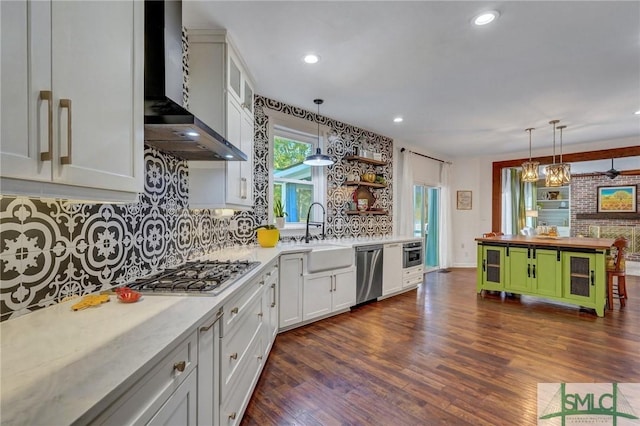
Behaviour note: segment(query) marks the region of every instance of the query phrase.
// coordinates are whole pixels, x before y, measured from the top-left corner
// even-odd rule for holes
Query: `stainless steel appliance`
[[[403,268],[408,268],[414,266],[422,265],[423,259],[422,242],[412,242],[403,244]]]
[[[189,262],[176,268],[172,268],[150,276],[138,279],[126,286],[139,292],[162,294],[169,293],[173,294],[204,295],[218,295],[244,274],[257,266],[261,262],[253,261],[205,261],[201,262]]]
[[[383,245],[369,245],[365,246],[356,247],[356,270],[357,286],[356,284],[357,293],[356,304],[364,303],[376,299],[382,295],[383,261]]]
[[[248,157],[224,137],[182,106],[183,90],[182,49],[182,3],[178,1],[156,1],[146,0],[145,5],[145,82],[144,119],[145,128],[144,137],[146,144],[185,160],[216,161],[246,161]]]

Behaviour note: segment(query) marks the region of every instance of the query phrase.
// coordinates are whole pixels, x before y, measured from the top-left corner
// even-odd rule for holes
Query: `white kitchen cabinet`
[[[90,423],[95,424],[117,425],[130,424],[146,424],[150,422],[154,424],[196,424],[196,406],[197,378],[195,374],[191,374],[196,368],[198,360],[197,347],[197,335],[194,331],[140,378],[130,389],[121,396],[100,415]],[[168,423],[172,418],[178,421]]]
[[[223,309],[219,309],[216,313],[205,320],[198,330],[198,365],[197,374],[198,408],[198,424],[205,425],[212,425],[217,424],[219,417],[220,393],[219,381],[220,375],[220,319],[223,313]]]
[[[223,30],[188,30],[189,40],[189,109],[209,126],[221,134],[247,156],[247,161],[209,162],[189,162],[190,179],[189,204],[190,208],[230,208],[244,210],[253,207],[253,145],[254,139],[253,86],[245,66]]]
[[[224,304],[223,329],[221,341],[220,370],[220,399],[221,403],[220,420],[220,425],[234,425],[239,423],[246,408],[266,359],[265,352],[267,328],[263,299],[268,293],[265,279],[270,271],[274,273],[273,269],[267,271],[244,285],[241,290]]]
[[[302,307],[303,321],[305,321],[324,316],[336,312],[342,311],[356,304],[356,279],[355,268],[352,267],[347,269],[304,275],[303,284],[303,302]]]
[[[411,267],[402,269],[403,278],[402,285],[403,290],[411,289],[416,287],[424,281],[424,269],[423,265],[419,265]]]
[[[271,349],[274,340],[278,332],[279,325],[278,320],[278,313],[279,307],[277,302],[278,298],[279,270],[277,261],[267,266],[266,271],[263,275],[264,285],[263,307],[263,311],[265,318],[265,360]]]
[[[0,155],[1,184],[4,193],[54,197],[82,200],[133,201],[143,189],[143,60],[144,3],[135,1],[110,2],[104,1],[89,2],[27,1],[25,2],[0,2],[2,56],[0,94],[2,111],[0,125],[1,140]]]
[[[285,329],[294,326],[302,322],[302,293],[303,287],[302,283],[303,277],[304,253],[293,253],[280,255],[279,266],[279,329]]]
[[[198,424],[197,419],[197,375],[193,370],[147,424],[152,426],[156,425],[167,426],[179,425],[184,426],[194,426]]]
[[[385,296],[401,291],[403,284],[403,274],[402,263],[403,249],[401,243],[395,243],[391,244],[385,244],[383,250],[383,276],[382,295]]]

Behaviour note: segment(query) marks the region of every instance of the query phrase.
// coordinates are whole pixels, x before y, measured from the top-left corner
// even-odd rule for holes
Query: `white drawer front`
[[[263,291],[265,283],[260,277],[245,285],[242,290],[231,299],[224,306],[223,326],[222,335],[224,336],[232,330],[232,329],[242,316],[244,312],[253,301]]]
[[[225,333],[221,343],[221,369],[222,387],[228,386],[229,383],[238,370],[243,360],[247,355],[249,345],[258,333],[260,333],[265,318],[265,314],[262,310],[262,299],[258,293],[243,310],[242,314],[237,317],[237,321],[231,331]]]
[[[147,373],[128,391],[122,396],[92,423],[113,425],[134,424],[146,424],[197,365],[197,335],[195,331],[182,343],[159,362]]]

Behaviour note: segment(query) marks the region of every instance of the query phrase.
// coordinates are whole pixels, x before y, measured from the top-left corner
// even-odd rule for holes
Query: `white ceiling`
[[[640,116],[633,113],[640,109],[640,2],[636,1],[406,1],[183,1],[183,21],[187,28],[225,28],[242,55],[256,83],[256,93],[315,112],[314,98],[324,98],[320,114],[385,135],[401,143],[422,147],[428,152],[449,157],[501,154],[528,150],[527,127],[536,127],[532,137],[534,150],[553,146],[550,119],[560,119],[565,126],[563,145],[640,136]],[[483,10],[497,9],[502,16],[486,27],[471,26],[471,18]],[[322,56],[317,65],[304,64],[301,57],[310,51]],[[404,123],[396,124],[391,120],[398,114],[404,117]]]

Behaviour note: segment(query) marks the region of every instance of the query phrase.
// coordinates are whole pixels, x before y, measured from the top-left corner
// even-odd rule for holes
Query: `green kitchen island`
[[[503,235],[501,236],[476,238],[477,243],[477,292],[490,291],[502,291],[510,293],[542,297],[594,309],[598,316],[603,316],[607,296],[606,285],[606,257],[615,239]]]

